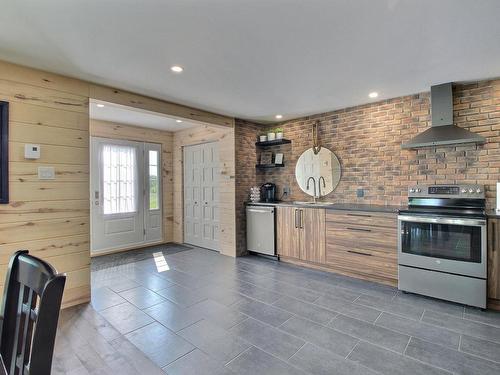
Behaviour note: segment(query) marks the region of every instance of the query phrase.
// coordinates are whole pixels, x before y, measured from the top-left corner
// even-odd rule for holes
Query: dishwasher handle
[[[247,208],[248,213],[249,212],[258,213],[274,213],[274,209],[268,210],[257,209],[253,209]]]

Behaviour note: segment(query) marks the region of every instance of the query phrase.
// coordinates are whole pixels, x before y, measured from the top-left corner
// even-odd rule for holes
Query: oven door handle
[[[408,216],[410,215],[399,215],[398,220],[402,222],[417,222],[424,223],[447,224],[455,225],[478,226],[482,227],[486,226],[486,220],[477,219],[461,218],[434,217]]]

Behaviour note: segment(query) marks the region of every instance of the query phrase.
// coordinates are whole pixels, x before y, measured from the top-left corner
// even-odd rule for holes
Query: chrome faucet
[[[323,176],[320,176],[318,180],[318,198],[321,198],[321,181],[323,181],[323,188],[327,189],[326,188],[326,185],[325,180]]]
[[[316,182],[314,178],[312,176],[307,179],[307,184],[306,189],[309,190],[310,186],[310,180],[312,180],[314,185],[313,200],[314,203],[316,203],[317,196],[316,195]]]

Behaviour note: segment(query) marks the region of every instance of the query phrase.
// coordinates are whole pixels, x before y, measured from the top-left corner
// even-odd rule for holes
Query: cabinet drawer
[[[332,222],[345,223],[361,225],[381,227],[386,227],[395,228],[397,225],[397,214],[393,213],[358,211],[330,210],[326,210],[326,222]]]
[[[353,249],[363,249],[387,253],[397,254],[397,227],[378,227],[345,223],[328,222],[326,228],[326,241],[327,245],[336,245],[349,247]]]
[[[383,253],[367,250],[359,250],[339,245],[332,245],[328,244],[326,250],[326,263],[341,270],[368,276],[372,276],[393,279],[397,279],[398,270],[397,269],[397,254],[389,253]]]

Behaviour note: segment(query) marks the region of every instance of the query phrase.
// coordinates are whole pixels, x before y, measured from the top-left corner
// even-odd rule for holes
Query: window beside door
[[[150,210],[154,210],[159,209],[159,188],[160,184],[159,179],[159,154],[157,150],[149,150],[148,156],[149,176],[148,174],[149,195],[148,200]]]

